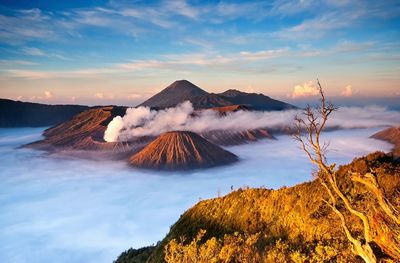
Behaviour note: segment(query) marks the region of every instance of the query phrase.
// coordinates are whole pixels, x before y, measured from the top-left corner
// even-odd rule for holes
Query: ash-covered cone
[[[238,160],[237,156],[208,141],[199,135],[195,133],[187,131],[174,131],[172,132],[168,132],[161,135],[147,146],[141,151],[131,157],[129,161],[133,166],[152,169],[173,170],[182,170],[217,166],[234,162]]]

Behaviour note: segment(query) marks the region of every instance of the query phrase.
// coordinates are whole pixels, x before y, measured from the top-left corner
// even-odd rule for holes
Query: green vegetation
[[[183,214],[173,226],[168,234],[156,247],[146,262],[327,262],[362,262],[361,258],[357,258],[351,251],[349,242],[345,235],[340,221],[335,213],[324,200],[330,198],[318,180],[314,180],[293,187],[276,190],[262,189],[239,189],[224,197],[201,201]],[[342,166],[337,170],[337,183],[339,188],[349,199],[353,207],[366,213],[371,222],[379,222],[379,218],[386,220],[380,209],[377,200],[365,186],[352,180],[349,174],[357,173],[364,174],[373,170],[380,186],[395,209],[400,210],[400,164],[395,162],[391,156],[378,152],[355,160],[350,164]],[[399,260],[399,258],[387,255],[381,247],[386,241],[377,239],[372,242],[372,247],[379,260]],[[349,228],[354,235],[362,235],[362,224],[344,208],[343,213],[350,221]],[[375,237],[382,237],[379,233],[389,233],[398,239],[400,233],[394,228],[380,228],[381,225],[375,225]],[[138,262],[120,258],[116,262]],[[338,203],[339,208],[343,207],[343,203]]]

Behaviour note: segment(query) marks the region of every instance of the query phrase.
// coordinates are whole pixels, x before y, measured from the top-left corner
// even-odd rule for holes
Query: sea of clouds
[[[300,114],[302,110],[274,111],[245,111],[241,110],[221,115],[216,111],[212,110],[194,111],[192,104],[188,101],[171,108],[157,111],[152,110],[148,107],[128,108],[125,115],[115,117],[109,124],[105,132],[104,137],[105,141],[111,142],[120,141],[128,141],[134,137],[147,136],[156,136],[164,132],[176,130],[187,130],[199,133],[212,130],[219,130],[242,131],[252,129],[261,128],[280,129],[287,126],[293,122],[294,116]],[[342,107],[333,113],[326,127],[353,128],[367,128],[400,124],[400,112],[396,111],[390,111],[383,107],[373,106],[367,107]]]
[[[0,129],[0,262],[16,263],[29,262],[33,263],[50,262],[66,263],[83,262],[110,263],[123,251],[131,247],[139,247],[152,244],[163,238],[171,226],[184,211],[202,199],[210,198],[229,193],[232,186],[236,189],[243,186],[276,188],[293,185],[310,180],[312,167],[296,143],[289,136],[278,136],[278,140],[267,140],[251,144],[231,147],[227,149],[240,156],[241,161],[231,166],[182,173],[145,171],[128,167],[125,162],[97,161],[74,159],[64,159],[31,149],[16,149],[19,145],[39,139],[43,129]],[[340,163],[346,163],[355,157],[377,150],[388,151],[392,146],[386,142],[367,138],[381,128],[326,131],[324,138],[331,141],[329,156],[330,160]]]

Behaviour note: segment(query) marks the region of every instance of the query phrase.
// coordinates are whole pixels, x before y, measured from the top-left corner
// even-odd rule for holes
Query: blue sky
[[[303,100],[315,95],[315,78],[319,78],[330,96],[341,97],[346,99],[375,98],[400,98],[400,3],[396,1],[285,1],[57,1],[7,1],[0,1],[0,97],[50,103],[116,104],[135,105],[177,79],[188,79],[204,89],[213,92],[221,92],[230,88],[251,92],[261,92],[270,96],[288,100]]]

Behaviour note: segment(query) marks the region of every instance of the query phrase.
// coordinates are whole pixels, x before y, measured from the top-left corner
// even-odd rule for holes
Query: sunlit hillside
[[[128,262],[202,262],[340,262],[363,262],[351,252],[349,243],[346,239],[337,216],[323,201],[328,196],[318,182],[316,180],[291,187],[285,187],[278,190],[260,189],[238,189],[223,197],[202,201],[184,213],[178,221],[174,224],[166,237],[155,248],[151,247],[141,250],[128,250],[118,258],[117,263]],[[352,183],[348,176],[348,172],[357,172],[364,173],[372,169],[376,171],[378,182],[384,189],[387,196],[396,209],[400,208],[400,164],[393,161],[391,156],[379,152],[354,160],[351,164],[343,166],[339,169],[339,185],[342,191],[350,196],[353,203],[358,209],[366,210],[369,217],[377,220],[380,213],[370,193],[361,185]],[[377,233],[374,248],[381,259],[390,258],[382,249],[388,241],[379,238]],[[353,217],[352,231],[357,232],[361,231],[361,224]],[[150,255],[145,261],[143,255]]]

